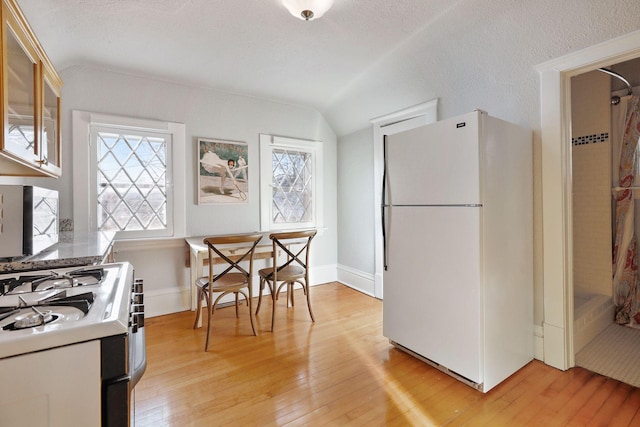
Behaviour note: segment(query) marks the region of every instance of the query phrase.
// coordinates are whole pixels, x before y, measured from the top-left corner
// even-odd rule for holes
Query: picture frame
[[[243,204],[248,203],[249,190],[248,185],[249,160],[248,155],[248,146],[245,142],[206,138],[197,138],[198,154],[197,168],[198,172],[198,205],[215,204]]]

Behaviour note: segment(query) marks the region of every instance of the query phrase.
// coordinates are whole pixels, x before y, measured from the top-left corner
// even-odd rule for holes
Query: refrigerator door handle
[[[381,213],[381,224],[383,252],[383,267],[386,272],[387,269],[387,253],[386,236],[387,238],[386,225],[385,211],[386,203],[386,193],[387,159],[387,135],[384,135],[383,140],[383,174],[382,178]]]
[[[383,254],[383,267],[386,272],[387,268],[387,257],[386,236],[386,228],[385,223],[386,225],[385,216],[385,210],[386,206],[382,205],[381,208],[381,220],[382,224]]]

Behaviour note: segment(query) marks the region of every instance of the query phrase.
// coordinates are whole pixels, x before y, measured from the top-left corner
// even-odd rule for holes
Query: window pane
[[[99,230],[114,231],[152,230],[167,228],[167,189],[166,176],[167,162],[166,151],[167,140],[162,137],[98,132],[97,141],[98,174],[97,187],[97,225]]]
[[[273,223],[301,223],[313,221],[313,182],[312,157],[311,153],[282,149],[274,149],[272,153],[273,188],[272,200],[273,206]]]

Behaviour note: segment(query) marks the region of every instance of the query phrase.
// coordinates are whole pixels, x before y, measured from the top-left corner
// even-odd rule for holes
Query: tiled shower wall
[[[610,98],[610,77],[603,73],[595,71],[572,78],[572,174],[573,196],[573,260],[574,290],[578,292],[612,295],[611,260],[612,256],[611,183]]]

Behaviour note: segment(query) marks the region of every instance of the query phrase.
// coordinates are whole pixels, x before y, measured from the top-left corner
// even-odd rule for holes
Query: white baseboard
[[[145,317],[152,317],[184,311],[191,310],[191,289],[187,287],[182,288],[177,286],[168,288],[156,289],[149,289],[151,285],[145,284]],[[337,281],[336,265],[328,265],[326,266],[312,267],[310,271],[310,282],[311,286]],[[254,295],[257,295],[259,288],[259,279],[256,275],[252,280]],[[220,301],[223,303],[231,301],[234,296],[228,295]],[[266,289],[264,293],[269,293]]]
[[[544,362],[544,351],[543,340],[544,334],[542,325],[534,325],[534,358],[540,361]]]
[[[325,265],[316,267],[312,266],[310,270],[310,285],[313,286],[320,284],[337,281],[336,265],[335,264],[331,265]]]
[[[342,265],[337,265],[337,280],[347,286],[373,297],[375,294],[374,290],[375,288],[375,284],[374,275],[367,273]]]
[[[150,290],[144,292],[145,306],[145,317],[153,317],[190,310],[191,306],[191,294],[189,288],[174,288],[170,289]]]

